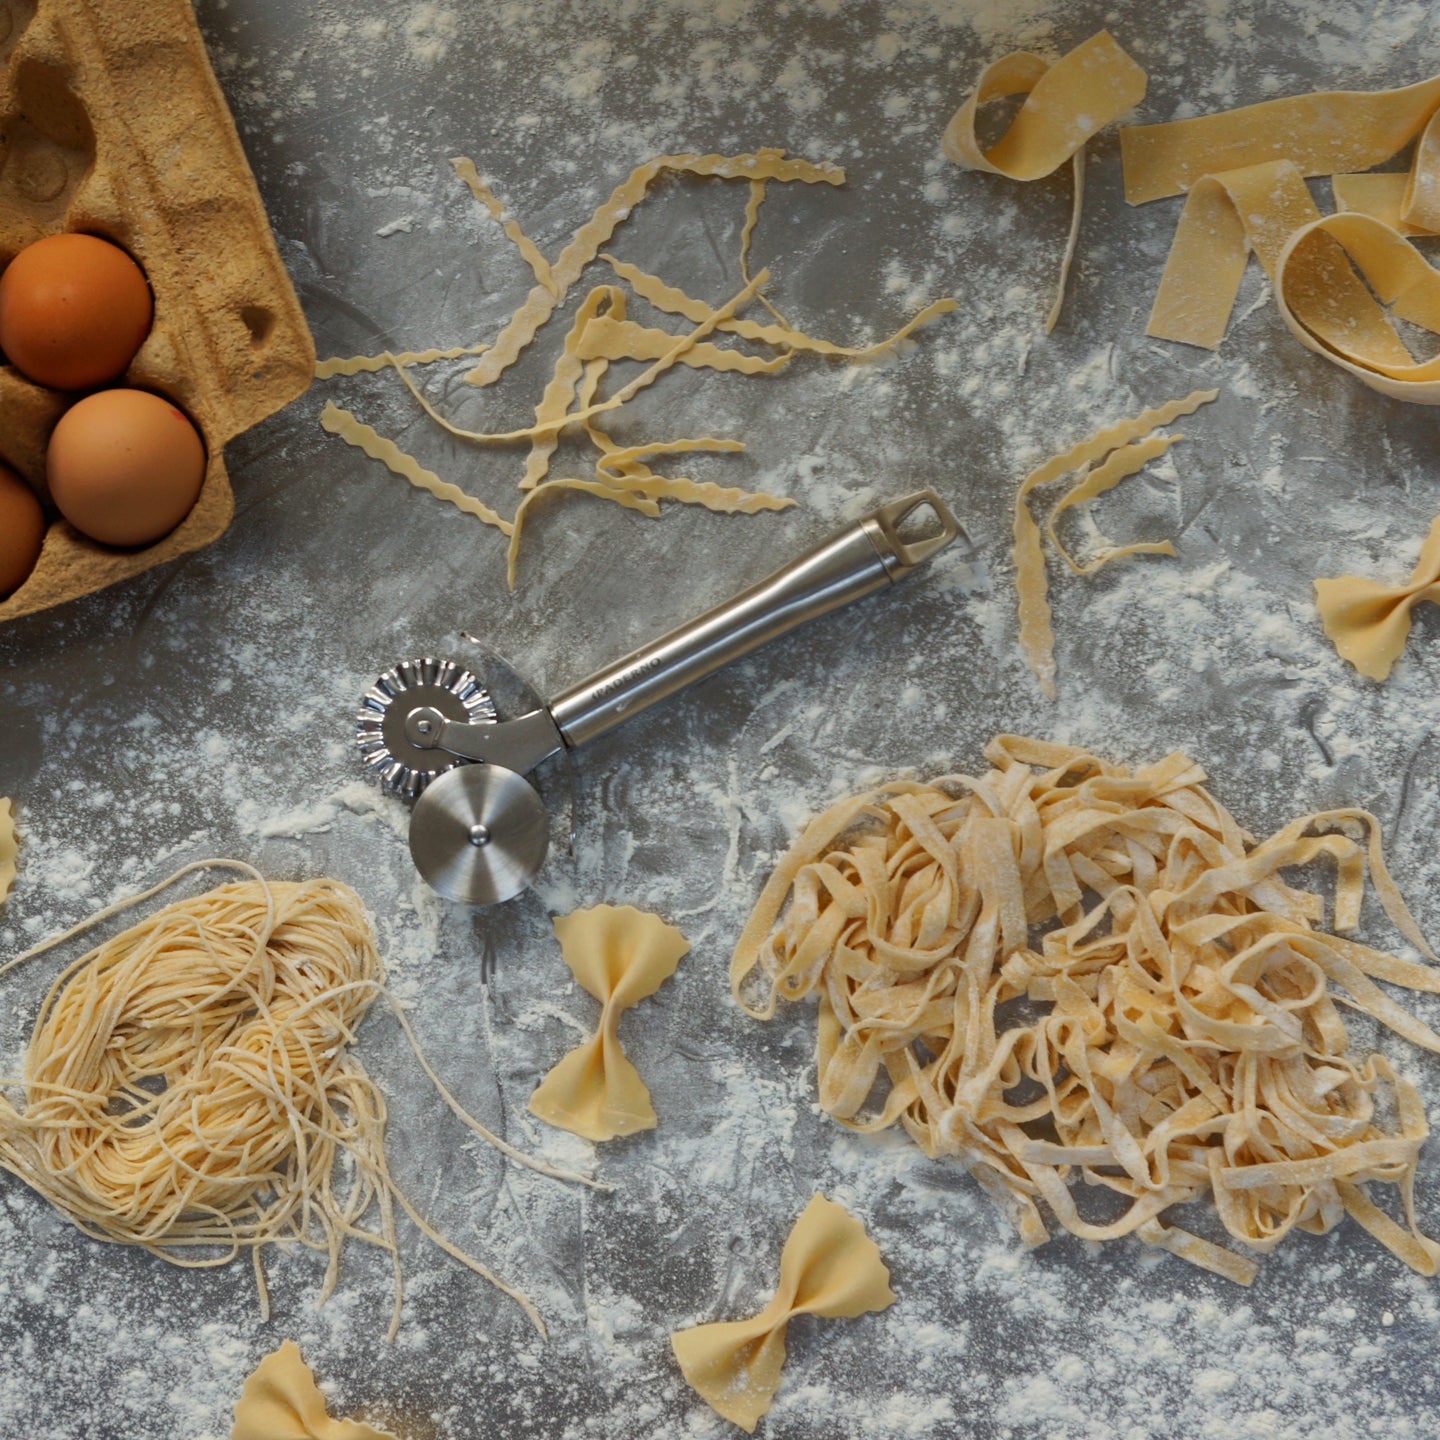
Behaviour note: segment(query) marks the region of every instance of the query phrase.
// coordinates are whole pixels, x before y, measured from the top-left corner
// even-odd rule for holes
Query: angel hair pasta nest
[[[731,961],[732,991],[752,1016],[769,1018],[778,1002],[818,996],[818,1097],[827,1113],[862,1133],[900,1123],[929,1156],[957,1156],[1032,1246],[1048,1238],[1039,1203],[1071,1234],[1100,1241],[1130,1234],[1247,1285],[1257,1271],[1254,1260],[1161,1221],[1168,1207],[1209,1195],[1227,1232],[1251,1252],[1267,1252],[1293,1229],[1325,1233],[1348,1214],[1417,1272],[1435,1274],[1440,1250],[1415,1224],[1412,1183],[1427,1124],[1418,1092],[1381,1056],[1352,1053],[1339,1004],[1365,1012],[1418,1046],[1440,1052],[1440,1035],[1396,1004],[1374,981],[1440,993],[1440,971],[1342,938],[1358,925],[1367,872],[1389,920],[1426,956],[1431,953],[1383,866],[1377,821],[1361,810],[1306,815],[1258,844],[1205,789],[1202,768],[1179,753],[1133,771],[1069,746],[1001,735],[984,750],[990,771],[926,784],[899,781],[839,803],[810,823],[769,880]],[[1321,860],[1335,866],[1333,933],[1322,930],[1323,897],[1284,883],[1280,872]],[[1367,1181],[1398,1185],[1403,1226],[1368,1197]],[[1113,1196],[1100,1219],[1083,1217],[1078,1179]]]

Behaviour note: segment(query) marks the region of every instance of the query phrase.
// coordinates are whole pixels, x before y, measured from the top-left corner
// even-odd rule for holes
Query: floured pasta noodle
[[[0,797],[0,906],[4,903],[14,883],[18,850],[18,842],[14,822],[12,801]]]
[[[1175,554],[1173,545],[1167,541],[1105,547],[1087,565],[1076,562],[1060,542],[1054,525],[1064,511],[1108,491],[1164,451],[1183,436],[1150,436],[1152,432],[1214,400],[1219,391],[1197,391],[1188,396],[1111,425],[1046,461],[1027,476],[1017,491],[1014,519],[1014,560],[1016,568],[1020,645],[1047,698],[1056,698],[1054,640],[1041,531],[1030,513],[1029,496],[1039,487],[1076,472],[1086,472],[1054,506],[1045,525],[1052,543],[1074,574],[1090,574],[1110,561],[1138,554]]]
[[[690,945],[682,934],[656,916],[626,906],[599,905],[555,919],[554,926],[566,964],[584,989],[602,1003],[602,1012],[595,1035],[564,1057],[547,1075],[530,1099],[529,1110],[549,1123],[596,1142],[655,1128],[656,1116],[646,1085],[620,1045],[617,1032],[621,1013],[655,992],[671,976]]]
[[[919,327],[956,307],[952,299],[933,302],[889,337],[872,345],[846,346],[813,337],[790,324],[760,293],[769,272],[751,274],[747,256],[768,182],[845,183],[842,168],[789,157],[780,149],[762,149],[748,155],[662,156],[637,168],[551,262],[542,255],[468,158],[451,162],[459,177],[508,237],[536,279],[528,297],[503,328],[494,345],[329,359],[316,372],[323,378],[392,368],[430,418],[455,437],[489,445],[530,444],[519,488],[526,494],[511,520],[431,472],[345,409],[327,405],[321,424],[411,482],[508,535],[507,573],[513,589],[521,532],[534,492],[587,493],[654,517],[662,500],[701,506],[720,513],[751,514],[790,507],[793,500],[652,471],[647,461],[659,455],[742,450],[740,442],[704,437],[621,447],[594,420],[620,408],[665,373],[678,367],[751,376],[774,376],[802,352],[860,363],[890,354]],[[746,180],[749,189],[738,259],[744,288],[729,302],[716,308],[602,252],[630,211],[665,172]],[[683,315],[694,326],[687,335],[628,320],[625,290],[615,284],[592,287],[580,302],[530,425],[502,431],[465,429],[451,421],[428,399],[409,371],[439,359],[475,353],[481,360],[466,377],[473,385],[490,386],[506,372],[568,296],[588,264],[604,257],[619,279],[662,311]],[[598,451],[591,478],[549,476],[562,434],[585,436]],[[648,368],[604,398],[599,390],[613,364],[627,361],[643,362]],[[739,311],[758,298],[773,318],[761,324],[745,318]],[[769,346],[773,353],[759,355],[717,341],[729,337]]]
[[[1440,334],[1440,277],[1404,237],[1440,231],[1440,76],[1420,84],[1390,91],[1321,93],[1293,97],[1161,125],[1133,127],[1121,132],[1127,199],[1134,205],[1189,190],[1146,333],[1213,349],[1223,337],[1250,248],[1273,281],[1281,318],[1303,344],[1384,394],[1416,403],[1440,404],[1440,360],[1416,362],[1391,315]],[[1304,176],[1330,175],[1338,213],[1322,217],[1304,184]],[[1411,140],[1417,141],[1408,174],[1352,173],[1389,160]]]
[[[1049,175],[1069,159],[1072,168],[1073,194],[1071,223],[1055,296],[1045,324],[1046,333],[1053,330],[1063,304],[1069,270],[1075,250],[1083,204],[1085,147],[1090,138],[1143,100],[1147,77],[1107,31],[1100,31],[1053,64],[1029,52],[1015,52],[990,63],[982,73],[974,93],[952,117],[941,142],[946,157],[965,167],[1028,182]],[[1027,97],[1003,137],[988,149],[983,149],[976,133],[979,108],[988,102],[1016,95]]]
[[[1433,523],[1411,576],[1404,585],[1386,586],[1362,577],[1352,576],[1315,580],[1316,601],[1326,633],[1341,656],[1368,678],[1384,682],[1403,649],[1410,630],[1412,607],[1422,602],[1440,603],[1440,517]]]
[[[277,1350],[264,1357],[245,1382],[240,1399],[235,1406],[231,1440],[397,1440],[392,1432],[379,1430],[363,1422],[330,1418],[325,1399],[295,1343],[286,1339]]]
[[[1026,1245],[1047,1238],[1041,1206],[1071,1234],[1097,1241],[1129,1234],[1245,1284],[1256,1262],[1292,1229],[1325,1233],[1348,1214],[1420,1274],[1436,1273],[1440,1247],[1417,1229],[1412,1185],[1428,1122],[1418,1092],[1381,1057],[1351,1052],[1340,1005],[1362,1010],[1416,1045],[1440,1053],[1440,1036],[1392,1000],[1375,981],[1440,994],[1440,968],[1401,959],[1346,938],[1358,926],[1367,871],[1385,913],[1409,942],[1434,959],[1384,867],[1377,821],[1359,809],[1304,816],[1258,844],[1203,787],[1204,771],[1180,753],[1133,771],[1078,748],[1002,734],[984,749],[990,770],[924,784],[900,780],[840,803],[809,823],[768,882],[731,959],[731,988],[748,1013],[766,1019],[779,1001],[817,997],[819,1104],[861,1133],[900,1123],[929,1156],[956,1156],[1011,1219]],[[1164,1223],[1169,1206],[1208,1196],[1243,1255]],[[1319,862],[1334,866],[1333,933],[1321,929],[1323,896],[1284,882],[1283,871]],[[1124,1211],[1087,1219],[1080,1202],[1091,1186],[1114,1192]],[[1379,1208],[1364,1187],[1373,1181],[1397,1185],[1404,1225]]]
[[[889,1272],[863,1225],[840,1205],[817,1193],[805,1208],[786,1241],[781,1254],[779,1283],[772,1299],[758,1315],[747,1321],[707,1324],[672,1332],[671,1345],[687,1382],[722,1416],[751,1433],[770,1406],[779,1386],[786,1354],[785,1335],[789,1320],[798,1314],[847,1319],[888,1308],[896,1299],[889,1285]]]
[[[22,1179],[85,1233],[97,1239],[138,1246],[179,1267],[213,1267],[250,1252],[265,1313],[269,1315],[260,1248],[295,1241],[328,1256],[321,1301],[335,1288],[342,1245],[348,1238],[377,1246],[392,1258],[395,1280],[390,1336],[399,1328],[402,1277],[393,1208],[398,1205],[431,1241],[517,1301],[543,1335],[544,1325],[530,1301],[430,1227],[393,1180],[385,1157],[385,1098],[350,1050],[358,1025],[386,985],[371,926],[356,893],[335,880],[271,883],[239,861],[208,861],[187,867],[160,885],[101,913],[0,968],[6,970],[155,895],[193,871],[217,866],[242,872],[246,880],[174,902],[75,960],[54,982],[40,1008],[25,1056],[20,1108],[0,1094],[0,1166]],[[523,1155],[469,1116],[429,1068],[403,1010],[390,1004],[420,1064],[447,1105],[476,1134],[518,1162],[559,1179],[586,1180]]]

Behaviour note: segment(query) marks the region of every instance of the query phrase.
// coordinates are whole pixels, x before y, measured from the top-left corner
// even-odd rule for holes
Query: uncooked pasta
[[[1131,1235],[1247,1285],[1257,1268],[1250,1257],[1163,1222],[1170,1206],[1208,1195],[1226,1232],[1251,1253],[1268,1251],[1293,1229],[1325,1233],[1348,1214],[1417,1272],[1435,1274],[1440,1247],[1416,1227],[1412,1185],[1427,1123],[1418,1093],[1381,1055],[1352,1052],[1339,1006],[1362,1010],[1416,1045],[1440,1052],[1440,1036],[1392,1000],[1374,981],[1440,993],[1440,969],[1380,952],[1345,937],[1358,925],[1367,872],[1384,911],[1408,942],[1434,959],[1384,867],[1376,820],[1359,809],[1306,815],[1258,844],[1205,789],[1203,770],[1179,752],[1133,771],[1073,747],[1000,735],[985,748],[989,771],[925,784],[901,780],[839,803],[811,822],[769,880],[731,961],[732,990],[751,1015],[767,1019],[781,1000],[818,999],[818,1096],[824,1111],[864,1133],[900,1123],[929,1156],[956,1156],[1013,1221],[1027,1245],[1048,1238],[1041,1205],[1070,1233],[1096,1241]],[[1335,867],[1331,930],[1321,894],[1286,884],[1282,871],[1321,861]],[[1396,1185],[1403,1224],[1369,1197],[1367,1182]]]
[[[0,1094],[0,1165],[22,1179],[89,1236],[139,1246],[180,1267],[211,1267],[251,1252],[264,1313],[269,1313],[260,1248],[293,1241],[328,1255],[321,1302],[335,1286],[342,1243],[350,1238],[382,1248],[395,1267],[391,1338],[399,1325],[403,1283],[393,1210],[397,1204],[433,1242],[517,1301],[543,1335],[544,1324],[528,1299],[433,1230],[396,1185],[385,1159],[385,1097],[350,1050],[360,1023],[377,996],[385,994],[418,1060],[446,1103],[470,1128],[513,1159],[557,1178],[584,1180],[517,1152],[466,1113],[426,1063],[407,1018],[388,993],[372,930],[357,894],[336,880],[272,883],[238,861],[203,861],[0,967],[0,973],[151,897],[193,871],[220,865],[250,877],[169,905],[77,959],[56,979],[40,1007],[25,1057],[20,1108]]]

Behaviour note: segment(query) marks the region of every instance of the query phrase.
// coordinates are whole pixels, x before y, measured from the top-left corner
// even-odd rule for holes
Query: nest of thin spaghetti
[[[30,1185],[84,1232],[98,1239],[141,1246],[177,1266],[220,1266],[249,1249],[267,1314],[261,1246],[296,1242],[329,1256],[322,1301],[335,1286],[343,1241],[356,1239],[388,1252],[396,1275],[391,1335],[400,1322],[401,1274],[393,1208],[398,1204],[431,1240],[516,1299],[544,1333],[533,1305],[431,1229],[396,1185],[385,1160],[385,1098],[351,1050],[357,1028],[376,998],[388,994],[370,923],[356,893],[332,879],[276,884],[255,876],[170,905],[77,959],[56,980],[42,1004],[25,1057],[22,1109],[0,1095],[0,1164]],[[446,1102],[473,1130],[519,1161],[547,1173],[573,1179],[511,1149],[460,1108],[416,1049],[417,1058]],[[414,1032],[391,1002],[411,1046]]]
[[[1133,771],[1072,747],[1001,735],[986,748],[987,774],[895,783],[839,803],[810,823],[769,881],[732,959],[731,987],[749,1013],[768,1019],[779,1001],[818,997],[818,1082],[821,1107],[850,1128],[870,1132],[900,1123],[929,1156],[957,1156],[1032,1245],[1048,1238],[1041,1205],[1071,1234],[1100,1241],[1129,1234],[1248,1285],[1255,1261],[1161,1220],[1170,1206],[1209,1196],[1227,1233],[1251,1252],[1266,1252],[1294,1228],[1323,1234],[1349,1214],[1417,1272],[1435,1274],[1440,1248],[1416,1226],[1412,1185],[1427,1123],[1417,1091],[1381,1056],[1352,1053],[1340,1007],[1362,1010],[1418,1046],[1440,1052],[1440,1036],[1393,1001],[1374,981],[1440,993],[1440,970],[1355,943],[1367,874],[1390,921],[1424,954],[1432,956],[1385,869],[1375,818],[1355,809],[1305,816],[1258,844],[1203,787],[1204,771],[1180,753]],[[1285,883],[1282,871],[1318,862],[1334,864],[1336,879],[1330,932],[1321,895]],[[1376,1180],[1398,1186],[1403,1224],[1377,1206],[1365,1187]],[[1085,1219],[1079,1183],[1113,1194],[1100,1215]]]

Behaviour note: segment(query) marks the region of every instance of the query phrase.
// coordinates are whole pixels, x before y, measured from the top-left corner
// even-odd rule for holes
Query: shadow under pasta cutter
[[[414,802],[409,838],[412,857],[422,877],[444,898],[480,906],[507,900],[523,890],[545,861],[550,827],[544,803],[525,776],[540,763],[605,733],[624,720],[797,626],[899,580],[950,543],[959,532],[958,522],[933,490],[923,490],[881,506],[739,595],[630,654],[516,719],[499,720],[492,698],[474,674],[454,661],[427,657],[405,661],[386,671],[362,699],[355,736],[364,765],[390,790]]]

